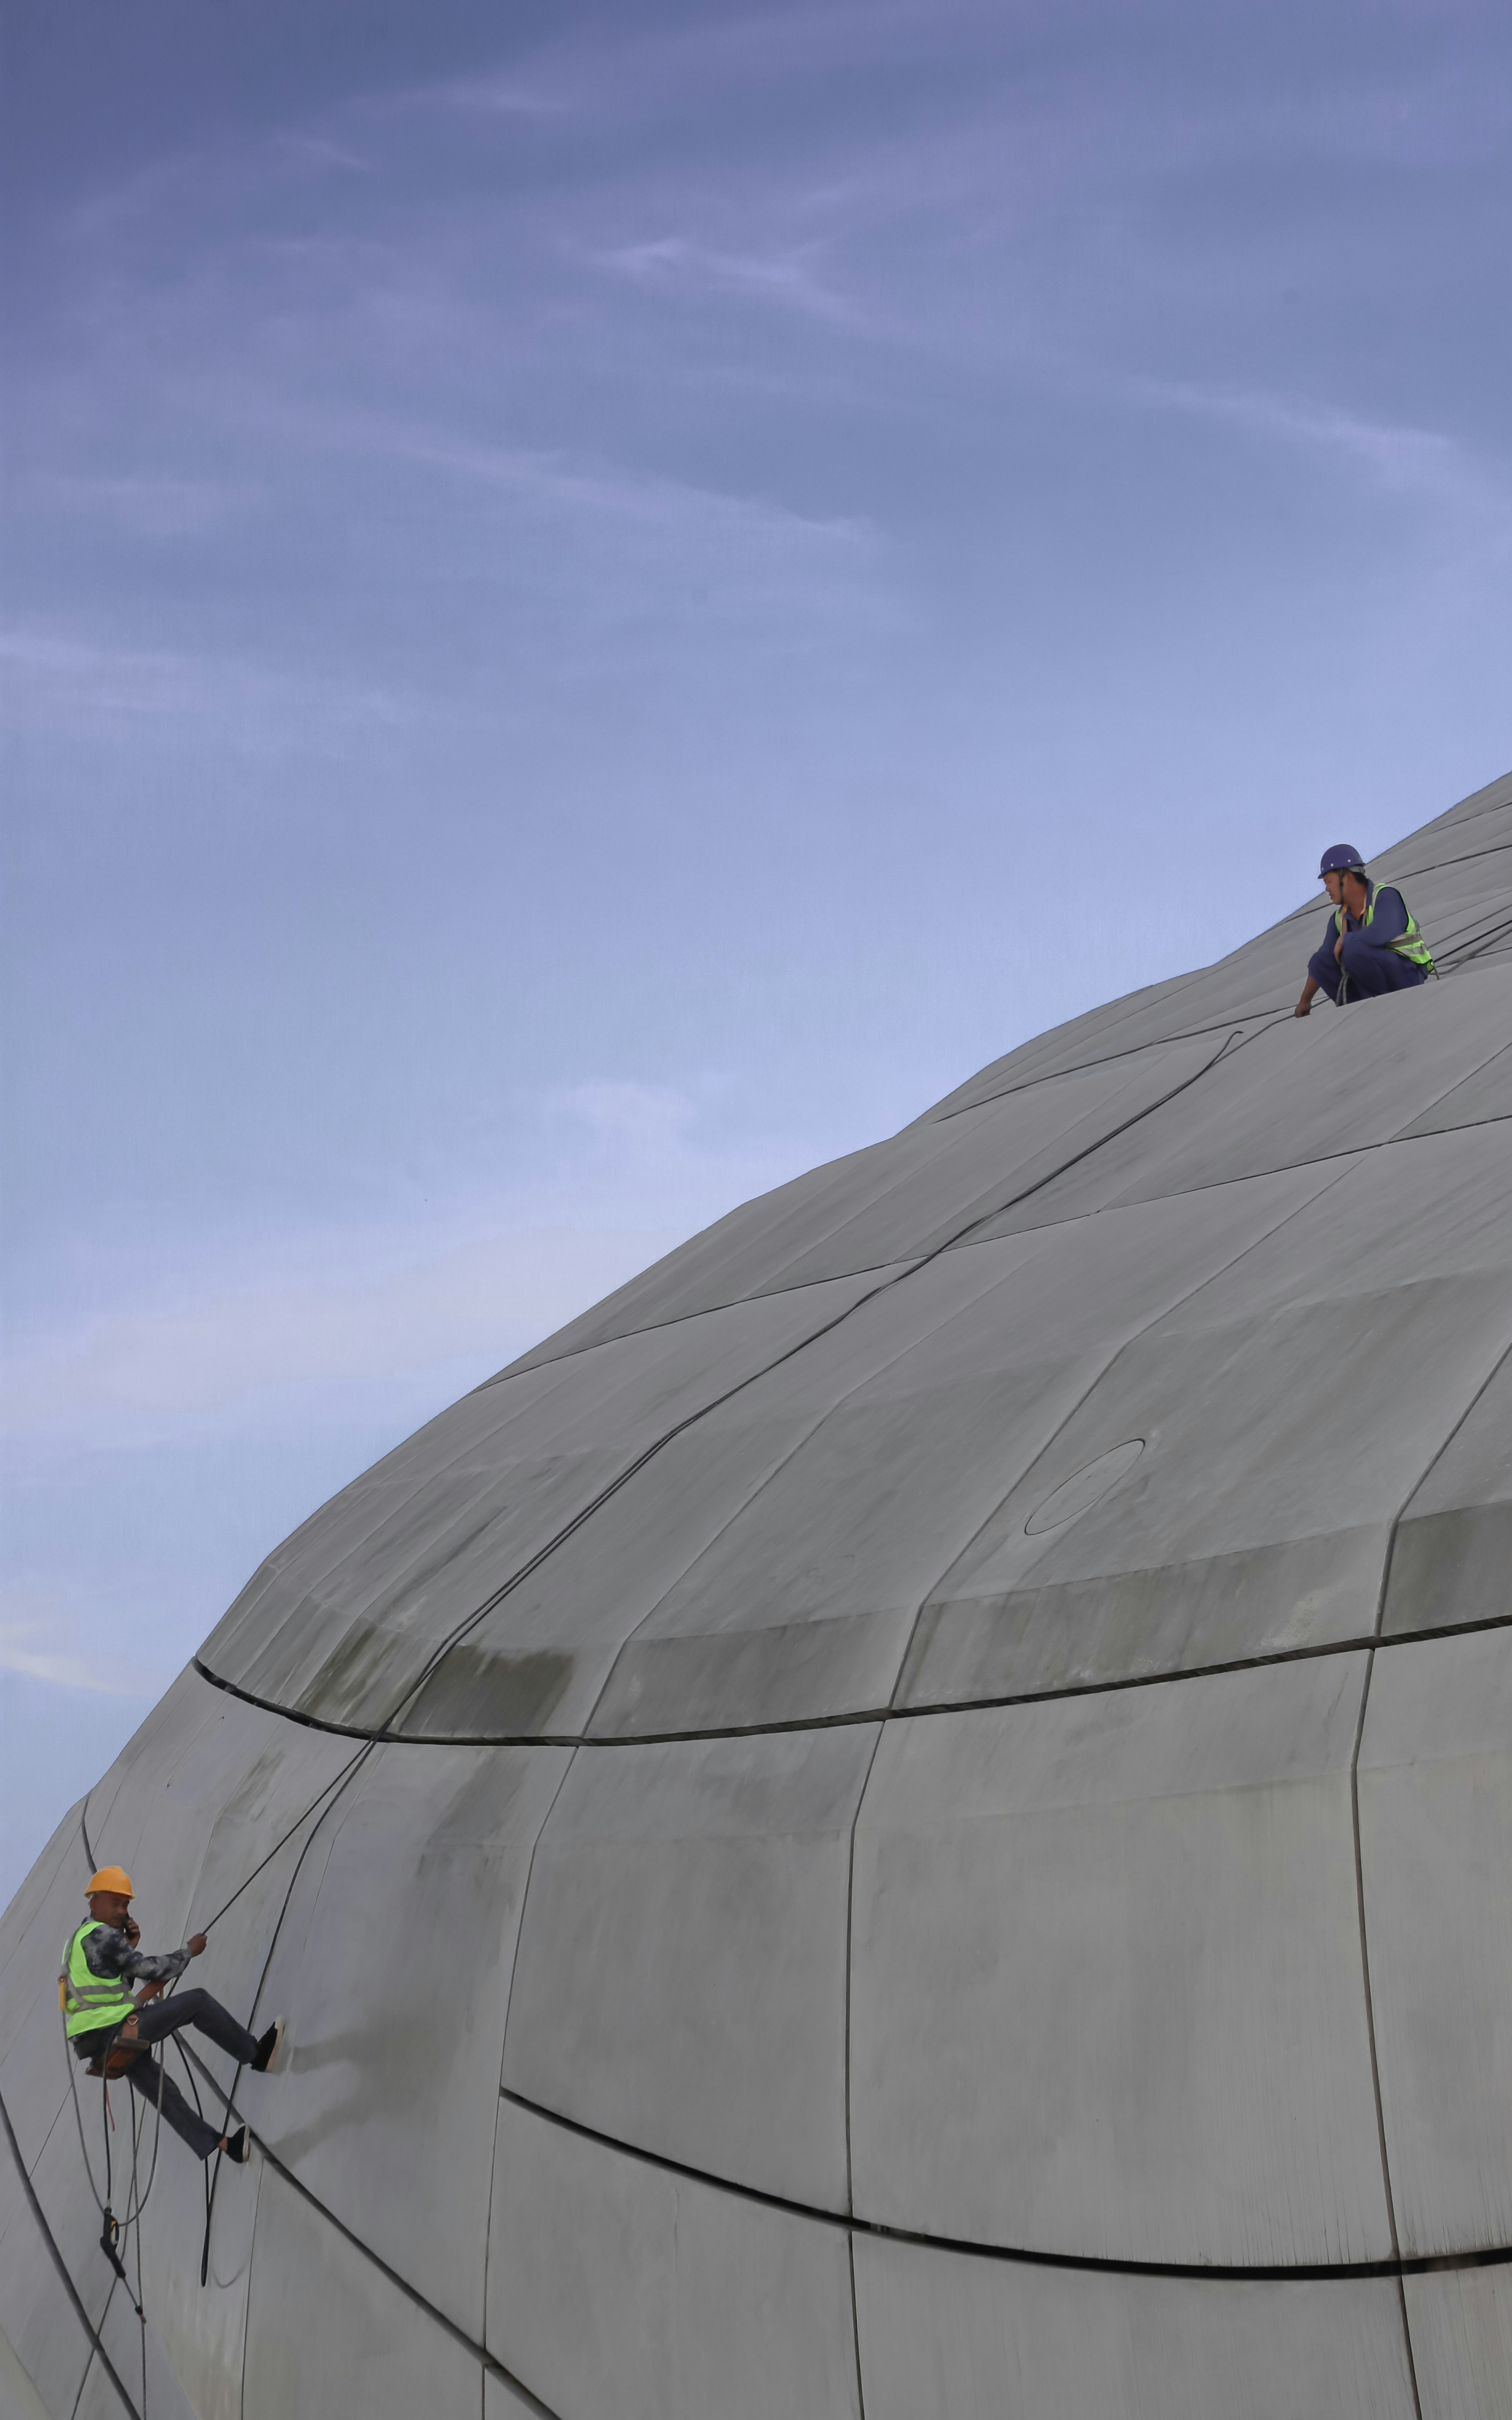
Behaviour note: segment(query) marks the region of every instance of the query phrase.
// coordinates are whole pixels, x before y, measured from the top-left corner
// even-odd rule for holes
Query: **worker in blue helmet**
[[[1323,943],[1309,960],[1307,977],[1294,1013],[1299,1018],[1308,1016],[1315,996],[1321,991],[1337,1004],[1419,985],[1435,968],[1429,952],[1398,888],[1370,882],[1358,849],[1341,844],[1324,852],[1319,871],[1332,904]]]

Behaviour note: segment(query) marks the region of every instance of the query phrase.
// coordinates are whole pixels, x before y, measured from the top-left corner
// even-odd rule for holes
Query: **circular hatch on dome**
[[[1031,1513],[1025,1525],[1026,1534],[1037,1534],[1064,1525],[1088,1510],[1107,1493],[1140,1456],[1146,1444],[1143,1438],[1134,1438],[1112,1449],[1087,1465],[1057,1487]]]

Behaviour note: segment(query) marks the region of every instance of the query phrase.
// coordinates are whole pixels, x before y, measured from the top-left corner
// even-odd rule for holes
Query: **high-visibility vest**
[[[1386,945],[1393,953],[1424,969],[1425,972],[1436,972],[1432,957],[1399,888],[1396,894],[1401,900],[1408,921],[1405,932]],[[1373,919],[1381,886],[1373,885],[1365,916],[1361,921],[1362,927],[1368,927]],[[1343,933],[1346,911],[1341,904],[1335,911],[1334,922],[1336,935]],[[1385,887],[1396,889],[1394,884]]]
[[[123,1978],[99,1978],[87,1964],[83,1945],[93,1931],[110,1929],[92,1918],[85,1920],[72,1936],[66,1954],[63,1996],[66,2031],[69,2037],[120,2024],[135,2011],[135,2002]]]

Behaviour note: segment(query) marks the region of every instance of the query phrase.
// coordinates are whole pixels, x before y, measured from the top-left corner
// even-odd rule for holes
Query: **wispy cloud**
[[[0,1669],[54,1684],[112,1696],[137,1696],[161,1684],[162,1673],[133,1663],[131,1656],[99,1637],[97,1624],[88,1618],[96,1609],[80,1607],[58,1592],[20,1581],[0,1587]]]
[[[393,1225],[283,1231],[204,1251],[135,1305],[33,1334],[0,1365],[0,1432],[23,1454],[58,1446],[132,1449],[241,1415],[281,1393],[301,1392],[302,1421],[318,1422],[325,1395],[347,1417],[352,1385],[388,1382],[443,1368],[459,1373],[451,1389],[480,1381],[747,1195],[791,1174],[798,1155],[744,1135],[723,1143],[706,1126],[720,1088],[711,1080],[703,1103],[674,1088],[603,1079],[565,1088],[539,1101],[536,1165],[505,1206],[452,1199],[427,1232]],[[614,1203],[639,1211],[644,1224],[611,1224],[604,1214]]]
[[[359,1279],[196,1294],[90,1322],[9,1360],[0,1392],[0,1423],[12,1438],[37,1441],[48,1435],[131,1447],[229,1413],[276,1389],[342,1388],[354,1381],[385,1379],[471,1357],[478,1379],[671,1248],[677,1232],[584,1232],[558,1229],[505,1234],[398,1266],[375,1266]],[[307,1400],[303,1419],[317,1417],[317,1404]]]
[[[204,535],[244,510],[254,499],[247,489],[225,482],[158,473],[96,474],[76,471],[40,470],[20,482],[18,501],[22,506],[106,521],[136,535],[164,538]]]
[[[330,740],[358,725],[392,729],[433,711],[421,691],[311,672],[301,675],[215,648],[140,649],[64,631],[0,627],[0,727],[49,730],[71,735],[148,723],[197,721],[219,724],[253,753],[281,749],[294,730],[306,741]]]
[[[1503,521],[1512,516],[1512,490],[1498,467],[1476,458],[1462,443],[1443,432],[1408,425],[1379,422],[1341,408],[1273,392],[1149,381],[1140,390],[1151,403],[1224,425],[1262,442],[1277,442],[1334,459],[1383,490],[1406,497],[1416,496],[1496,514]]]
[[[821,249],[814,243],[791,250],[758,253],[726,252],[677,235],[616,247],[593,256],[606,268],[641,286],[697,296],[722,294],[794,310],[836,326],[857,331],[868,324],[867,316],[856,304],[817,274]]]

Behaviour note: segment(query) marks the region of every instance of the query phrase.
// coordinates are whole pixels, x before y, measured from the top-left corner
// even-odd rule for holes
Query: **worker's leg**
[[[259,2049],[258,2040],[207,1992],[196,1988],[174,1993],[141,2009],[136,2021],[136,2039],[152,2043],[186,2026],[194,2026],[240,2065],[251,2066]]]
[[[222,2125],[207,2123],[178,2088],[171,2076],[147,2053],[134,2061],[128,2071],[131,2086],[152,2108],[157,2109],[161,2088],[162,2120],[182,2139],[199,2160],[205,2161],[212,2154],[221,2139]]]
[[[1307,974],[1333,1001],[1337,1002],[1341,975],[1340,966],[1334,954],[1333,945],[1330,941],[1315,953],[1308,962]]]
[[[1371,946],[1361,932],[1345,935],[1342,967],[1349,977],[1350,996],[1367,997],[1380,996],[1388,992],[1414,987],[1426,980],[1424,970],[1394,951]]]

